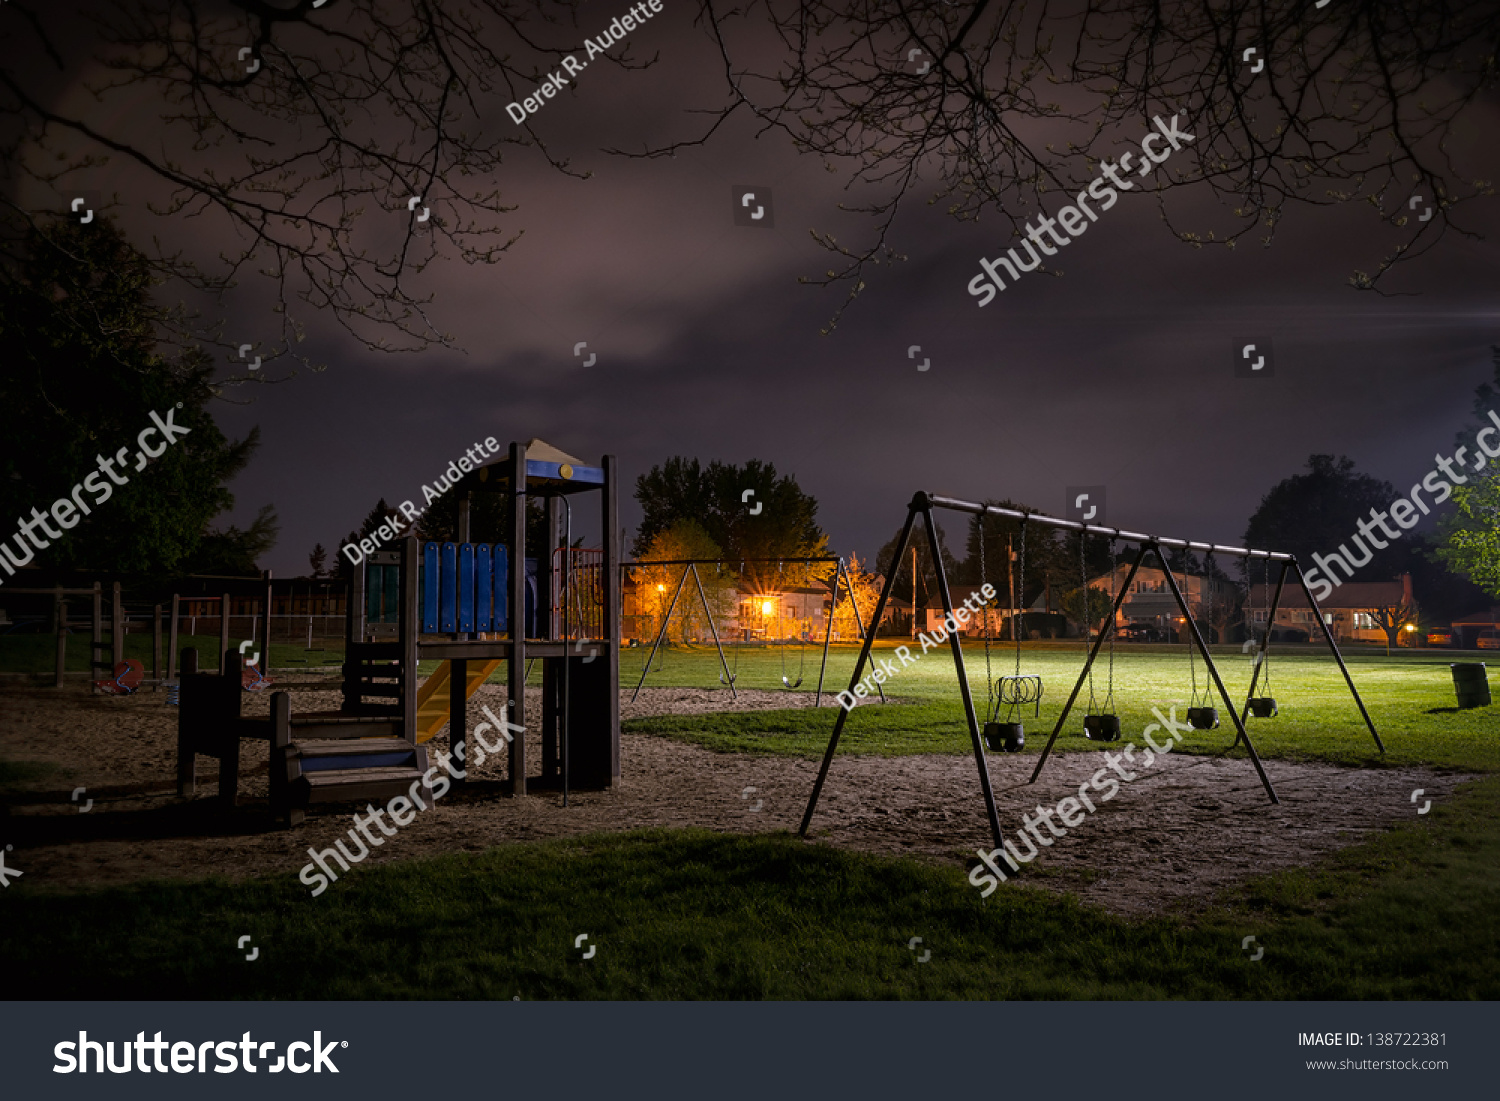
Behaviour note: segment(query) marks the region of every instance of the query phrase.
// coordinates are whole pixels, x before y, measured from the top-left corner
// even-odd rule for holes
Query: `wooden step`
[[[331,771],[357,771],[368,772],[375,769],[397,767],[416,767],[417,749],[401,737],[303,741],[294,743],[287,750],[288,759],[297,761],[300,771],[304,773]]]
[[[311,711],[291,714],[290,719],[291,726],[295,729],[300,726],[311,725],[354,725],[378,723],[382,721],[389,721],[383,716],[374,716],[354,713],[346,711]]]
[[[363,714],[341,711],[328,712],[307,712],[291,715],[291,730],[294,741],[305,742],[323,739],[362,739],[382,737],[402,737],[404,724],[399,716],[387,714]]]
[[[346,770],[329,770],[306,773],[292,783],[291,792],[293,802],[302,805],[314,802],[354,802],[386,798],[398,794],[406,794],[413,782],[421,782],[422,773],[413,767],[387,767],[381,768]]]
[[[287,751],[288,757],[321,758],[384,752],[414,752],[414,748],[401,737],[363,737],[365,738],[312,740],[300,739],[289,746]]]

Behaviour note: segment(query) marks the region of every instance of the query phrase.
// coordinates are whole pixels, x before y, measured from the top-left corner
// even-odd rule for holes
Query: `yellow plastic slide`
[[[419,687],[417,698],[417,742],[424,743],[432,739],[450,719],[450,683],[452,672],[451,662],[445,660]],[[465,699],[471,698],[478,689],[502,663],[503,658],[481,663],[474,661],[468,663]]]

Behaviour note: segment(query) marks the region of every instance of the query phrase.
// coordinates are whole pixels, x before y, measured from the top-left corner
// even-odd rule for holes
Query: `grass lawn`
[[[1491,777],[1419,819],[1341,853],[1323,866],[1264,877],[1194,919],[1125,920],[1035,891],[1001,889],[983,901],[959,871],[808,846],[785,834],[737,838],[700,831],[650,831],[535,843],[355,870],[316,899],[290,874],[244,883],[180,882],[62,895],[18,885],[0,895],[0,921],[7,932],[6,985],[11,998],[358,998],[613,999],[1018,998],[1495,999],[1500,993],[1500,780]],[[249,964],[234,945],[248,933],[261,951]],[[1249,934],[1266,950],[1254,963],[1239,945]],[[916,935],[933,955],[923,964],[906,945]],[[579,933],[598,949],[590,961],[573,944]]]
[[[1382,651],[1358,649],[1345,655],[1350,672],[1388,752],[1379,754],[1331,656],[1310,646],[1272,655],[1271,684],[1281,712],[1275,719],[1247,719],[1257,749],[1265,757],[1368,766],[1417,763],[1500,771],[1500,727],[1492,707],[1457,712],[1448,662],[1475,659],[1475,655],[1429,650],[1398,651],[1388,659]],[[839,752],[896,754],[970,752],[970,744],[950,650],[946,646],[903,668],[884,685],[887,694],[912,703],[884,708],[877,700],[861,703],[847,720]],[[630,720],[625,729],[677,738],[718,751],[821,757],[834,723],[834,712],[801,709],[775,712],[723,712],[705,716],[667,716]],[[1165,712],[1175,702],[1181,719],[1190,701],[1192,681],[1185,646],[1129,645],[1116,648],[1115,699],[1125,738],[1138,740],[1157,706]],[[1039,719],[1023,708],[1028,753],[1040,753],[1082,666],[1081,642],[1026,644],[1021,672],[1042,674],[1045,690]],[[662,672],[648,675],[646,684],[717,687],[717,656],[712,648],[671,652]],[[739,658],[739,686],[768,689],[781,686],[777,653],[747,649]],[[1231,698],[1241,705],[1253,671],[1252,659],[1236,647],[1221,647],[1213,652]],[[1220,703],[1220,730],[1186,735],[1179,751],[1218,752],[1234,741],[1232,722]],[[1080,732],[1090,693],[1086,685],[1057,744],[1058,751],[1095,750]],[[983,647],[972,643],[965,648],[965,665],[981,723],[986,703]],[[859,652],[848,645],[834,648],[825,687],[845,689]],[[632,688],[640,675],[641,657],[622,654],[622,682]],[[997,650],[991,657],[995,677],[1014,671],[1014,650]],[[1096,663],[1095,692],[1102,702],[1107,689],[1107,657]],[[810,655],[802,693],[816,685],[816,655]],[[873,655],[891,661],[895,643],[880,640]],[[1207,681],[1201,660],[1196,667],[1200,691]],[[725,690],[725,709],[734,707]]]
[[[537,842],[355,870],[317,899],[289,872],[247,882],[179,881],[63,893],[20,880],[0,895],[0,927],[7,929],[6,986],[16,998],[1005,998],[1494,999],[1500,995],[1500,779],[1492,775],[1432,810],[1313,866],[1252,880],[1197,914],[1126,920],[1034,889],[1008,885],[983,901],[960,869],[837,851],[776,833],[751,837],[662,830]],[[1351,671],[1389,750],[1378,755],[1331,658],[1305,650],[1273,658],[1272,683],[1282,714],[1250,726],[1263,755],[1367,767],[1419,763],[1500,772],[1500,728],[1491,709],[1456,712],[1447,662],[1474,656],[1427,651],[1350,654]],[[890,754],[970,751],[950,655],[946,649],[907,667],[886,684],[903,705],[860,705],[847,723],[843,751]],[[798,710],[633,719],[626,728],[730,752],[819,756],[836,712]],[[1127,739],[1138,739],[1154,705],[1186,707],[1190,690],[1186,655],[1181,647],[1129,646],[1116,651],[1116,695]],[[1039,720],[1027,717],[1029,753],[1038,752],[1082,663],[1078,643],[1027,645],[1021,669],[1043,674],[1048,691]],[[677,648],[648,685],[717,686],[715,652]],[[781,654],[748,648],[737,660],[742,688],[779,687]],[[1252,666],[1236,647],[1216,653],[1231,694],[1244,694]],[[1218,752],[1233,739],[1232,727],[1188,737],[1179,751]],[[829,690],[846,685],[858,651],[841,645],[830,658]],[[984,652],[970,645],[966,665],[983,708]],[[622,654],[622,682],[633,688],[643,654]],[[234,946],[247,933],[261,952],[252,964]],[[1095,748],[1072,732],[1058,742],[1063,752]],[[1257,962],[1239,947],[1249,934],[1266,950]],[[802,692],[815,686],[817,655],[810,652]],[[573,943],[581,933],[598,949],[589,961]],[[906,946],[913,936],[933,955],[924,963]],[[1007,671],[1013,655],[996,653],[994,675]]]

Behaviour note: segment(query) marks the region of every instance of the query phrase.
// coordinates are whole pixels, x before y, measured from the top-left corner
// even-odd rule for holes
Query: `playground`
[[[1500,769],[1500,747],[1478,715],[1446,712],[1445,664],[1362,655],[1354,664],[1394,742],[1385,762],[1352,735],[1327,663],[1306,652],[1281,659],[1277,675],[1286,688],[1282,716],[1258,730],[1273,778],[1293,792],[1269,808],[1244,752],[1224,753],[1230,739],[1217,732],[1200,732],[1125,789],[1089,831],[1052,846],[1027,884],[1069,890],[1118,912],[1158,912],[1273,867],[1293,867],[1412,815],[1411,790],[1446,795],[1479,772]],[[837,706],[830,698],[814,710],[811,692],[748,687],[776,683],[776,655],[768,652],[743,657],[738,703],[713,682],[716,657],[709,647],[668,657],[671,684],[649,684],[634,705],[622,686],[624,781],[615,792],[577,793],[565,810],[556,796],[523,800],[499,798],[506,762],[494,756],[472,772],[474,793],[449,795],[372,860],[402,859],[523,839],[555,838],[601,830],[687,826],[749,832],[796,829]],[[10,690],[0,756],[28,759],[40,775],[25,786],[50,789],[63,801],[26,807],[25,823],[56,845],[43,851],[49,880],[74,886],[186,875],[275,875],[310,844],[342,830],[347,813],[311,817],[294,831],[270,830],[262,822],[268,790],[265,751],[243,756],[240,822],[220,821],[209,838],[188,836],[203,816],[179,814],[181,836],[171,836],[175,792],[169,772],[176,745],[175,715],[149,694],[113,699],[39,689]],[[827,812],[816,821],[815,837],[841,848],[959,864],[987,839],[983,810],[950,668],[933,661],[927,669],[914,668],[888,705],[861,705],[832,778]],[[1038,785],[1027,784],[1037,754],[994,755],[989,760],[1007,823],[1078,786],[1077,775],[1098,768],[1101,748],[1077,735],[1059,739],[1060,756]],[[1151,722],[1151,707],[1183,711],[1183,656],[1169,647],[1135,647],[1120,661],[1140,695],[1123,714],[1128,743]],[[1027,644],[1027,661],[1050,677],[1078,666],[1078,644]],[[335,693],[317,673],[277,677],[278,687],[292,687],[299,710],[329,706]],[[467,703],[470,723],[483,722],[481,706],[503,713],[503,669]],[[845,683],[858,652],[848,644],[834,650],[829,669]],[[95,796],[94,810],[83,816],[63,792],[80,785]],[[1236,650],[1222,658],[1241,683],[1249,680],[1251,662]],[[540,683],[528,688],[528,727],[540,725]],[[982,652],[971,644],[964,653],[971,673],[982,675]],[[246,713],[269,710],[267,695],[246,696]],[[1130,876],[1097,876],[1097,870],[1129,865]],[[433,752],[450,750],[445,732],[428,744]]]
[[[570,494],[597,494],[606,530],[615,530],[611,460],[592,467],[533,443],[460,482],[457,493],[500,492],[516,502],[509,544],[400,541],[354,571],[340,665],[281,669],[266,626],[267,671],[221,637],[185,635],[176,675],[122,694],[110,686],[6,686],[0,743],[10,867],[21,876],[0,907],[19,947],[9,964],[23,991],[41,990],[60,964],[76,996],[411,997],[1163,997],[1494,997],[1500,837],[1494,816],[1500,749],[1487,708],[1454,708],[1447,661],[1426,653],[1340,652],[1334,643],[1209,645],[1194,624],[1175,645],[1117,643],[1109,629],[1078,640],[1001,640],[988,625],[960,639],[945,579],[938,578],[950,618],[920,660],[846,710],[835,697],[913,639],[832,640],[831,634],[740,645],[713,621],[696,644],[670,643],[665,620],[649,646],[621,647],[614,552],[572,549]],[[973,890],[976,854],[1017,833],[1039,807],[1065,804],[1107,766],[1121,775],[1120,792],[1069,831],[1035,835],[1040,855],[991,895]],[[312,900],[295,871],[336,844],[365,805],[409,797],[422,811]],[[585,975],[546,946],[583,920],[615,958]],[[304,964],[246,973],[213,945],[227,927],[264,939],[268,958]],[[557,544],[527,555],[520,487],[546,497]],[[1422,909],[1384,950],[1407,960],[1396,968],[1370,963],[1369,931],[1412,904]],[[1250,932],[1282,947],[1279,962],[1246,977],[1232,943]],[[910,935],[965,959],[913,974],[896,947]],[[434,797],[436,762],[469,761],[466,778]],[[1300,575],[1285,555],[1212,547],[1283,563],[1271,606]],[[1166,715],[1184,719],[1165,753],[1149,733]],[[1169,540],[1099,529],[1139,543],[1135,566]],[[920,494],[909,510],[905,541],[933,507]],[[495,741],[498,715],[525,727],[506,747]],[[1468,966],[1421,963],[1441,944]],[[836,607],[843,566],[835,558],[828,599]],[[810,966],[838,956],[847,974]],[[684,562],[677,596],[699,567]]]

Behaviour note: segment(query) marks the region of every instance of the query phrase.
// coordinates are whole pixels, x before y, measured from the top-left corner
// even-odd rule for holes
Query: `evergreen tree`
[[[6,369],[0,377],[0,517],[6,522],[49,507],[99,468],[99,455],[112,460],[124,448],[129,455],[120,474],[128,480],[37,556],[40,565],[152,577],[184,572],[255,572],[254,558],[275,542],[276,520],[268,504],[248,529],[209,530],[210,521],[235,504],[225,485],[244,468],[258,443],[258,429],[233,443],[216,426],[206,406],[216,394],[210,357],[198,349],[170,358],[158,348],[150,266],[102,215],[86,226],[72,221],[32,228],[19,249],[0,266],[0,346],[5,347]],[[138,435],[153,425],[153,412],[190,431],[137,471]]]

